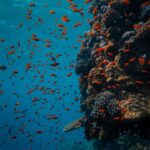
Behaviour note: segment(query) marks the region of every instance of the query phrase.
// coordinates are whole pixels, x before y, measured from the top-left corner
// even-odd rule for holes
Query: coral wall
[[[93,19],[89,21],[90,31],[86,32],[84,36],[85,38],[82,43],[80,51],[77,57],[76,69],[76,73],[80,76],[79,80],[80,84],[81,100],[81,108],[85,115],[83,122],[86,137],[88,140],[95,138],[102,140],[108,140],[113,139],[118,136],[119,133],[125,131],[130,130],[131,134],[136,133],[146,138],[149,138],[150,124],[150,57],[150,1],[146,0],[93,0],[89,9],[89,12],[93,14]]]

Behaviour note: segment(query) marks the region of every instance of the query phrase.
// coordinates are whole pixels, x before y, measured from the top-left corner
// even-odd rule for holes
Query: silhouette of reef
[[[94,139],[95,138],[102,141],[111,141],[118,137],[119,134],[129,130],[131,135],[137,134],[146,139],[150,139],[150,0],[93,0],[89,9],[89,12],[93,14],[93,19],[89,20],[90,31],[86,32],[79,52],[77,56],[76,72],[79,76],[81,99],[81,109],[85,115],[82,119],[82,125],[85,129],[85,135],[88,140]]]

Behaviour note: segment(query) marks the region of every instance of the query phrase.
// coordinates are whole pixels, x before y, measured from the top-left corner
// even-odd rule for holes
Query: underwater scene
[[[150,150],[150,0],[0,0],[0,150]]]

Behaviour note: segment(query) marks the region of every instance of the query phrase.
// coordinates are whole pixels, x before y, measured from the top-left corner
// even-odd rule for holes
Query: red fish
[[[74,24],[73,28],[75,28],[82,25],[81,24],[79,21],[78,23]]]
[[[96,15],[97,14],[97,10],[96,6],[93,10],[93,15]]]
[[[85,2],[83,3],[87,4],[93,1],[91,0],[85,0]]]
[[[9,50],[8,55],[11,55],[15,53],[15,51],[13,50],[11,51],[10,52]]]
[[[61,24],[56,25],[61,28],[64,28],[64,26],[65,25]]]
[[[97,52],[101,52],[105,50],[105,48],[97,48]]]
[[[122,0],[122,3],[127,6],[131,5],[130,4],[130,0]]]
[[[55,14],[55,11],[54,10],[50,10],[49,13],[50,14]]]
[[[139,63],[142,65],[146,64],[145,63],[145,59],[142,57],[138,59]]]
[[[99,108],[99,112],[103,112],[102,113],[106,112],[106,110],[101,108],[100,110]]]
[[[41,40],[34,34],[32,36],[32,40],[37,41]]]
[[[55,77],[56,77],[56,74],[50,74],[50,76]]]
[[[126,53],[130,52],[130,50],[129,49],[125,49],[125,50],[122,51]]]
[[[74,1],[72,0],[66,0],[70,3]]]
[[[143,26],[139,24],[134,24],[133,27],[135,30],[138,29],[139,29]]]
[[[26,71],[30,69],[32,67],[31,64],[32,63],[28,63],[27,65],[26,63]]]
[[[54,120],[59,118],[55,115],[52,115],[48,116],[48,118],[49,120],[54,119]]]
[[[45,47],[51,47],[51,44],[45,44]]]
[[[106,54],[109,56],[113,56],[113,53],[109,52]]]
[[[131,63],[135,61],[136,59],[137,58],[132,58],[130,59],[129,60],[130,64]]]
[[[123,118],[119,116],[118,117],[114,117],[113,120],[122,120]]]
[[[33,7],[37,5],[33,2],[32,2],[28,5],[31,7]]]
[[[117,64],[115,62],[111,62],[108,64],[110,68],[110,66],[113,66]]]
[[[69,77],[72,75],[72,72],[71,72],[66,75]]]
[[[69,108],[65,108],[65,110],[69,111],[71,109]]]
[[[64,16],[60,19],[65,22],[70,22],[70,19],[66,16]]]
[[[142,6],[142,7],[150,5],[150,2],[148,1],[147,1],[143,3]]]
[[[143,85],[145,83],[143,81],[137,80],[136,79],[136,84]]]

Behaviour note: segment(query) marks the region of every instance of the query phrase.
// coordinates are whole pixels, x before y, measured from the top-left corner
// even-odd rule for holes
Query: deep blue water
[[[0,70],[0,150],[52,150],[87,149],[89,143],[84,138],[84,130],[80,129],[69,133],[64,133],[62,129],[67,124],[83,115],[79,111],[79,100],[75,100],[80,97],[79,91],[78,78],[74,71],[74,68],[70,66],[75,64],[76,56],[79,51],[81,43],[76,41],[79,40],[78,36],[83,36],[84,32],[88,31],[89,27],[87,21],[90,17],[87,11],[89,5],[85,5],[83,0],[74,0],[74,4],[78,4],[77,8],[83,8],[84,13],[84,17],[79,13],[75,13],[69,8],[70,4],[67,0],[0,0],[0,39],[4,39],[4,41],[0,43],[0,65],[7,66],[6,70]],[[67,34],[62,37],[62,32],[58,26],[58,24],[63,24],[67,29]],[[61,17],[67,15],[71,22],[62,22]],[[53,68],[50,64],[54,63],[53,58],[60,64]],[[31,20],[27,19],[28,10],[32,10]],[[39,39],[39,41],[32,40],[32,35],[35,34]],[[76,28],[72,26],[79,21],[82,25]],[[49,48],[45,46],[47,39],[51,41]],[[47,118],[52,115],[56,115],[57,119],[49,119]],[[56,14],[49,14],[49,10],[54,10]],[[29,6],[32,1],[36,5],[32,7]],[[31,66],[29,69],[25,69],[27,64]],[[73,74],[71,76],[67,76],[68,72]],[[50,76],[55,73],[56,77]],[[69,111],[65,109],[69,107]],[[56,58],[59,54],[59,58]]]

